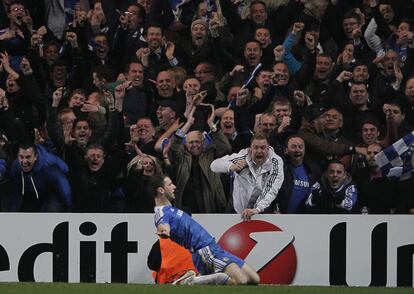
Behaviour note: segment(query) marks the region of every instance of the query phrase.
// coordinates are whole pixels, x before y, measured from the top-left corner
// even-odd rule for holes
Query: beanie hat
[[[194,26],[198,24],[200,24],[204,26],[207,32],[208,28],[208,26],[206,22],[204,20],[200,19],[198,19],[194,20],[191,24],[191,31],[192,31]]]

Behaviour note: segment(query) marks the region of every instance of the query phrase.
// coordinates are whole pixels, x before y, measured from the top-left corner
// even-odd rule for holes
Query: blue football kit
[[[203,275],[218,272],[223,272],[226,266],[232,263],[236,264],[241,268],[244,264],[243,260],[225,251],[216,243],[214,238],[197,222],[187,214],[177,208],[169,205],[155,207],[155,224],[156,228],[160,224],[168,224],[170,227],[170,239],[180,245],[189,250],[192,254],[193,262],[198,271]]]

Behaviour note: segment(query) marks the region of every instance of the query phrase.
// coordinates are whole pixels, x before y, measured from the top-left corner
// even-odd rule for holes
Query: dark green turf
[[[56,283],[0,283],[0,294],[24,294],[28,293],[51,294],[79,293],[120,294],[135,293],[133,294],[150,293],[164,293],[168,294],[173,293],[181,294],[192,293],[202,294],[231,293],[235,293],[239,294],[246,293],[272,293],[283,294],[304,293],[308,294],[321,293],[333,293],[337,294],[358,293],[370,293],[374,294],[389,293],[414,293],[414,289],[410,288],[373,288],[351,287],[341,287],[289,286],[192,286],[151,285],[115,284],[78,284]]]

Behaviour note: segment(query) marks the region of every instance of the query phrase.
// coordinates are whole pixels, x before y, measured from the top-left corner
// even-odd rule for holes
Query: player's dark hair
[[[158,194],[157,191],[157,189],[161,187],[163,188],[164,186],[164,181],[165,175],[161,174],[162,175],[157,175],[155,174],[148,180],[147,185],[147,191],[149,195],[153,195],[154,198],[156,198]]]

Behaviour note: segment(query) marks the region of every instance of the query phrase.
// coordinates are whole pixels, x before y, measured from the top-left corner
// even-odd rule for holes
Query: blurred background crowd
[[[168,174],[177,185],[175,206],[192,213],[240,213],[245,220],[258,213],[414,213],[413,180],[391,181],[381,172],[375,159],[376,154],[413,131],[414,127],[414,21],[414,0],[93,0],[1,0],[0,12],[0,212],[153,212],[154,197],[146,190],[148,179],[155,174]]]

